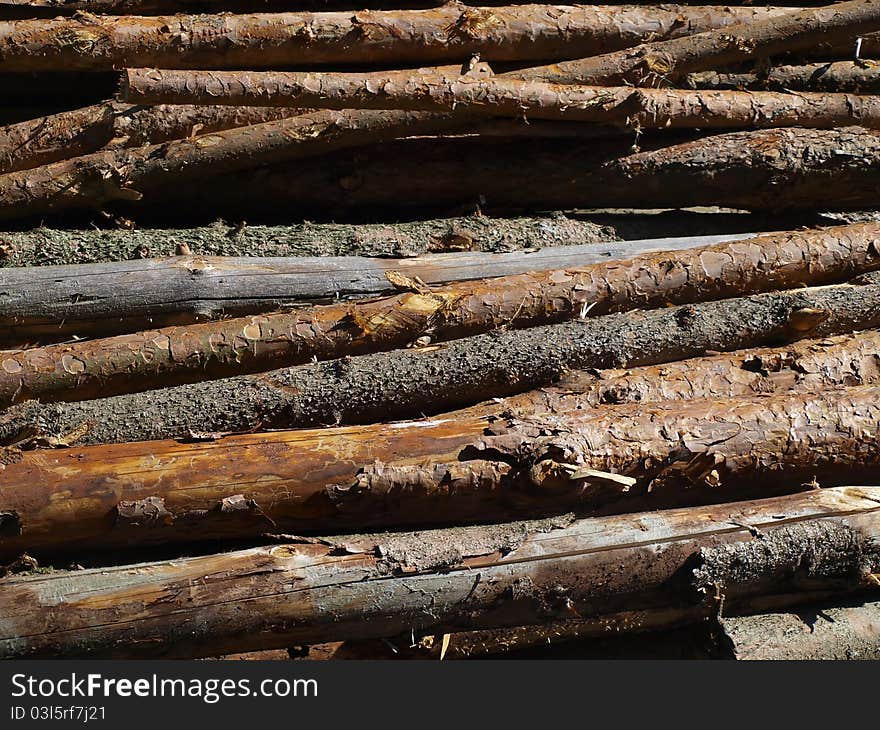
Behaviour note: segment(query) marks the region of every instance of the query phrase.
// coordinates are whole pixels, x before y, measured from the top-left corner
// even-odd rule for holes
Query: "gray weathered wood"
[[[677,238],[668,238],[544,248],[533,252],[487,253],[450,253],[398,259],[358,257],[308,257],[248,258],[184,256],[81,265],[0,269],[0,342],[11,343],[109,334],[277,309],[302,303],[381,294],[394,290],[385,273],[391,270],[433,284],[584,265],[628,257],[649,251],[678,250],[748,237],[756,234],[734,234]]]

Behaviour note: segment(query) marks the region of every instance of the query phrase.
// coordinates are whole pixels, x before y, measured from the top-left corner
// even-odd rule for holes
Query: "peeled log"
[[[478,203],[485,212],[545,209],[724,207],[762,211],[871,210],[877,206],[876,190],[880,189],[880,137],[875,130],[851,127],[830,130],[782,129],[726,133],[632,153],[630,141],[619,145],[610,140],[602,145],[571,140],[507,141],[480,139],[404,140],[299,164],[295,168],[282,165],[206,181],[199,189],[179,190],[175,199],[207,214],[228,215],[241,212],[250,219],[284,209],[288,215],[300,213],[314,219],[337,220],[362,216],[418,214]],[[164,201],[159,195],[152,197],[153,211]]]
[[[43,403],[29,400],[11,407],[0,417],[0,444],[38,438],[37,442],[94,444],[185,437],[196,434],[353,423],[372,423],[436,413],[552,384],[570,370],[655,364],[703,355],[708,350],[732,350],[880,326],[880,279],[876,272],[857,285],[838,285],[643,311],[635,311],[518,330],[499,330],[438,345],[326,361],[273,371],[72,403]],[[66,360],[69,369],[79,370],[78,360]]]
[[[100,340],[69,343],[0,354],[0,406],[27,399],[75,401],[287,366],[404,347],[427,335],[432,342],[470,336],[501,327],[521,328],[578,318],[587,306],[591,316],[630,309],[705,301],[752,293],[836,282],[880,267],[880,223],[864,223],[817,230],[776,234],[673,253],[645,254],[628,260],[467,282],[361,302],[337,303],[286,312],[150,331]]]
[[[401,136],[433,132],[453,126],[454,120],[442,116],[388,111],[320,111],[235,129],[229,129],[157,145],[98,152],[0,176],[0,220],[61,210],[82,208],[93,209],[113,201],[141,199],[145,193],[167,187],[172,179],[176,187],[208,176],[257,167],[263,164],[321,154],[348,147],[365,145]]]
[[[798,611],[720,618],[721,633],[720,642],[730,657],[741,660],[880,660],[880,604],[876,601],[852,601],[842,606],[840,598],[834,602],[828,601],[822,604],[805,606]]]
[[[0,342],[14,344],[136,331],[159,325],[175,325],[246,314],[266,312],[313,302],[386,294],[407,286],[407,279],[433,284],[574,267],[627,258],[646,252],[687,249],[717,242],[748,238],[750,234],[636,240],[533,249],[535,244],[554,243],[559,236],[575,237],[585,231],[587,241],[600,237],[591,225],[559,220],[548,226],[499,222],[498,232],[511,232],[522,237],[533,231],[530,250],[487,255],[465,251],[420,257],[382,258],[319,255],[314,257],[248,257],[234,258],[181,256],[106,264],[4,269],[0,273],[0,300],[4,306],[0,322]],[[435,241],[441,245],[465,244],[474,237],[465,228],[446,229]],[[331,234],[345,233],[359,237],[382,236],[395,229],[378,226],[361,230],[345,226],[330,229]],[[402,231],[421,232],[425,227],[403,225]],[[405,276],[395,287],[393,271]],[[262,232],[262,241],[274,229]]]
[[[856,124],[868,128],[880,128],[880,96],[821,93],[793,94],[769,91],[694,90],[564,85],[504,78],[473,78],[456,74],[434,76],[389,74],[384,79],[377,74],[221,71],[186,71],[130,68],[122,76],[121,99],[140,104],[214,104],[332,108],[337,109],[392,109],[462,114],[466,116],[475,114],[586,122],[629,128],[762,128],[796,126],[810,128],[831,128]]]
[[[158,143],[297,115],[301,110],[270,108],[239,108],[228,106],[157,106],[145,108],[112,102],[104,103],[30,120],[0,128],[0,173],[32,168],[45,164],[86,154],[107,147],[134,147]]]
[[[477,53],[486,61],[536,61],[564,58],[579,58],[635,45],[648,38],[676,37],[708,29],[785,15],[790,9],[704,6],[568,6],[524,5],[476,8],[452,4],[430,9],[312,13],[185,15],[151,17],[82,15],[78,17],[0,22],[0,71],[107,71],[130,66],[153,66],[173,68],[271,68],[326,64],[386,66],[419,65],[464,62]],[[74,38],[74,42],[60,43],[57,38]]]
[[[755,73],[722,73],[711,71],[689,74],[686,79],[686,86],[698,89],[788,89],[802,91],[861,93],[877,93],[880,89],[880,64],[870,61],[842,61],[830,63],[820,63],[790,66],[777,66]]]
[[[318,543],[292,543],[223,554],[130,566],[8,577],[0,580],[0,657],[195,657],[330,641],[522,625],[573,616],[595,617],[624,610],[690,609],[696,622],[723,598],[725,605],[747,606],[753,601],[772,598],[787,606],[833,591],[843,593],[867,587],[880,561],[878,550],[880,495],[876,488],[850,487],[696,510],[681,509],[608,518],[548,521],[374,536],[339,537]]]
[[[632,48],[582,59],[528,69],[519,73],[523,78],[540,79],[563,84],[578,84],[655,86],[672,81],[688,73],[719,68],[742,62],[765,58],[787,52],[810,49],[821,44],[842,44],[853,48],[857,37],[880,30],[880,2],[876,0],[849,0],[814,9],[793,9],[789,14],[741,23],[669,40],[652,41]]]

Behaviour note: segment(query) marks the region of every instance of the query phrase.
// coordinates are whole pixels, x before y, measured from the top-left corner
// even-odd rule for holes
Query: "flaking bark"
[[[522,328],[583,317],[587,307],[591,316],[630,309],[705,301],[753,293],[840,281],[880,266],[880,223],[864,223],[818,230],[776,234],[671,253],[645,254],[628,260],[465,282],[363,302],[340,303],[185,327],[173,327],[100,340],[70,343],[0,354],[0,406],[27,399],[75,401],[304,363],[399,348],[427,337],[430,342],[476,335],[500,327]],[[17,311],[9,315],[21,319]]]
[[[219,106],[156,106],[145,108],[112,102],[107,102],[87,107],[30,120],[0,128],[0,173],[26,169],[90,153],[106,147],[138,147],[293,116],[301,112],[295,109]]]
[[[632,152],[630,141],[623,145],[610,140],[603,145],[567,140],[506,141],[481,139],[405,140],[300,164],[294,169],[283,165],[210,181],[198,190],[178,191],[195,209],[227,215],[246,210],[249,217],[272,214],[282,205],[287,213],[328,220],[381,215],[419,214],[479,204],[483,210],[497,213],[523,210],[593,208],[675,208],[707,205],[761,211],[869,210],[876,207],[880,176],[880,138],[874,130],[850,127],[831,130],[785,129],[726,133]]]
[[[875,0],[851,0],[818,8],[794,10],[781,16],[746,22],[675,39],[649,42],[636,47],[583,59],[527,69],[519,74],[524,78],[540,79],[561,83],[615,85],[657,86],[674,80],[687,73],[713,69],[793,51],[809,49],[820,44],[853,44],[858,36],[880,30],[880,3]]]
[[[629,128],[759,128],[782,127],[832,128],[857,124],[869,128],[880,128],[880,97],[830,93],[793,94],[769,91],[693,90],[563,85],[503,78],[475,78],[453,74],[431,77],[415,74],[411,76],[343,73],[200,71],[129,69],[122,76],[121,99],[144,104],[220,104],[266,106],[312,107],[336,109],[394,109],[471,115],[476,114],[587,122]]]
[[[50,441],[87,444],[185,437],[192,433],[253,431],[257,429],[374,422],[441,412],[495,397],[504,397],[552,383],[570,369],[622,367],[662,363],[702,355],[707,350],[730,350],[880,326],[880,288],[876,273],[864,276],[869,283],[821,287],[645,311],[635,311],[520,330],[500,330],[439,345],[326,361],[292,368],[75,403],[24,402],[7,410],[0,422],[0,435],[6,443],[37,434]]]
[[[782,16],[786,8],[591,6],[528,5],[480,8],[452,4],[430,9],[347,12],[138,17],[107,17],[84,13],[73,18],[0,22],[0,71],[111,70],[133,65],[178,68],[270,68],[326,64],[405,65],[465,62],[476,52],[486,61],[535,61],[563,58],[577,58],[635,45],[648,38],[675,37],[735,23]]]
[[[841,61],[837,62],[776,66],[751,73],[725,73],[711,71],[689,74],[684,81],[687,86],[698,89],[788,89],[800,91],[851,93],[877,93],[880,89],[880,65],[872,61]]]
[[[742,608],[765,599],[789,606],[831,591],[842,593],[865,588],[878,565],[877,489],[849,487],[698,510],[678,510],[613,518],[549,521],[389,535],[341,537],[315,543],[295,543],[208,556],[124,567],[3,578],[0,596],[0,654],[4,657],[69,657],[202,656],[345,639],[359,639],[520,625],[576,616],[594,617],[626,611],[689,610],[696,622],[721,601]],[[735,554],[749,569],[731,569],[724,559]]]

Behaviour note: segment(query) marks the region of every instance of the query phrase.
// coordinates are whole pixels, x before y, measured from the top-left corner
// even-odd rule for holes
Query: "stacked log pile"
[[[492,656],[660,656],[683,635],[694,655],[742,658],[880,657],[880,203],[880,0],[851,0],[826,6],[512,5],[291,3],[238,0],[0,0],[0,84],[11,101],[0,126],[0,648],[1,657],[265,657],[438,659]],[[803,612],[833,619],[803,633]]]

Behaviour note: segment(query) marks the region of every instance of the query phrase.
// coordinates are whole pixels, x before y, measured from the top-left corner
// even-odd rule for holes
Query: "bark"
[[[22,232],[9,231],[0,234],[0,266],[15,267],[106,263],[142,258],[171,256],[185,247],[194,255],[234,257],[317,257],[340,256],[392,258],[408,258],[430,253],[482,252],[506,253],[533,248],[536,243],[558,247],[613,241],[621,237],[613,227],[558,214],[508,219],[476,216],[381,224],[302,224],[271,226],[234,225],[219,221],[210,226],[166,229],[103,230],[89,229],[64,230],[42,227]],[[369,267],[369,261],[358,261],[358,271]],[[755,225],[746,217],[745,226]]]
[[[880,660],[880,603],[873,601],[855,602],[843,606],[839,600],[835,602],[809,606],[791,612],[721,618],[721,641],[728,656],[742,660]]]
[[[173,179],[175,185],[191,184],[207,176],[257,167],[263,164],[323,154],[337,149],[373,143],[407,134],[419,134],[447,128],[456,120],[441,116],[383,111],[365,112],[361,111],[345,112],[321,111],[240,128],[224,130],[187,139],[129,149],[104,151],[0,176],[0,220],[76,208],[100,208],[103,204],[120,200],[140,200],[144,193],[167,187]]]
[[[819,44],[840,44],[854,48],[856,37],[880,30],[880,3],[875,0],[850,0],[818,8],[794,10],[787,14],[742,23],[674,39],[653,41],[631,48],[582,59],[532,68],[520,73],[525,78],[546,80],[564,84],[569,83],[615,85],[655,86],[672,81],[687,73],[723,67],[742,62],[765,58],[786,52],[810,49]]]
[[[750,92],[723,90],[639,89],[628,87],[574,86],[501,78],[468,78],[459,74],[433,77],[367,74],[288,72],[192,71],[129,69],[122,76],[121,97],[127,101],[146,104],[217,104],[267,106],[305,106],[335,109],[395,109],[462,114],[467,118],[475,114],[596,123],[626,128],[759,128],[784,127],[831,128],[857,124],[869,128],[880,128],[880,97],[829,93],[794,94],[769,91]]]
[[[501,141],[483,139],[405,140],[296,165],[295,170],[284,165],[208,182],[198,190],[178,191],[177,203],[183,198],[192,209],[208,214],[232,215],[245,210],[249,220],[284,209],[287,215],[303,214],[314,220],[358,219],[366,215],[424,215],[454,207],[479,204],[484,211],[495,213],[547,209],[725,207],[759,211],[871,210],[877,205],[876,191],[880,185],[880,139],[874,130],[851,127],[832,130],[786,129],[728,133],[636,152],[611,140],[600,146],[571,140]]]
[[[104,148],[137,147],[294,116],[302,112],[296,109],[258,108],[238,108],[230,106],[157,106],[145,108],[110,102],[30,120],[0,128],[0,173],[26,169],[90,153]]]
[[[549,521],[391,535],[342,537],[316,543],[299,543],[126,567],[14,576],[2,579],[0,655],[4,657],[132,657],[136,656],[193,657],[327,641],[539,623],[570,616],[595,617],[614,612],[665,609],[690,610],[697,622],[723,597],[726,605],[745,605],[765,595],[791,606],[829,590],[841,593],[866,587],[878,565],[877,489],[853,487],[697,510],[678,510],[613,518]]]
[[[644,254],[623,262],[598,263],[587,267],[535,271],[543,262],[527,263],[529,273],[406,292],[389,298],[330,305],[184,327],[173,327],[94,341],[81,341],[4,354],[0,360],[0,406],[27,399],[76,401],[201,380],[404,347],[423,338],[431,342],[471,336],[502,327],[527,327],[579,318],[587,306],[592,316],[623,310],[704,301],[752,293],[835,282],[880,267],[880,223],[864,223],[821,230],[776,234],[682,251]],[[258,288],[247,283],[251,298]],[[16,310],[8,316],[22,318]]]
[[[237,377],[73,403],[41,403],[30,400],[7,409],[0,424],[0,441],[7,443],[37,439],[37,443],[94,444],[190,437],[193,433],[248,432],[260,429],[351,423],[371,423],[446,411],[496,397],[505,397],[553,383],[571,369],[626,367],[663,363],[703,355],[706,350],[730,350],[880,326],[880,294],[876,283],[855,286],[841,285],[640,312],[629,312],[522,330],[500,330],[436,346],[360,356]]]
[[[267,68],[329,64],[386,66],[464,62],[477,53],[486,61],[534,61],[563,58],[577,58],[635,45],[648,38],[671,38],[717,27],[785,15],[786,8],[591,6],[563,6],[529,5],[482,8],[448,5],[435,8],[411,10],[235,15],[140,17],[112,17],[83,14],[75,17],[0,23],[1,71],[110,70],[136,65],[175,68]]]
[[[751,73],[721,73],[714,71],[688,74],[685,85],[698,89],[788,89],[802,91],[853,93],[877,93],[880,88],[880,65],[869,61],[856,62],[842,61],[838,62],[777,66]]]
[[[109,264],[9,269],[0,271],[0,298],[4,310],[0,320],[0,338],[8,344],[136,331],[162,324],[179,324],[280,309],[316,301],[329,301],[380,294],[431,284],[566,268],[628,258],[647,252],[691,248],[715,242],[747,238],[753,234],[638,240],[598,244],[594,243],[490,255],[461,251],[438,255],[392,259],[320,256],[313,258],[225,258],[184,256]],[[447,229],[439,245],[467,243],[465,229]],[[539,228],[531,244],[549,242]],[[395,279],[393,271],[403,275],[403,281]]]

